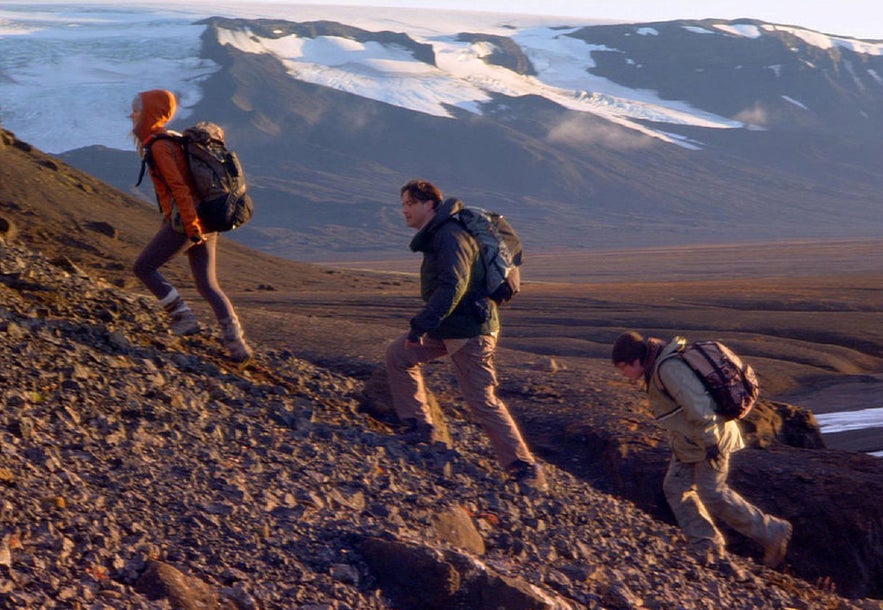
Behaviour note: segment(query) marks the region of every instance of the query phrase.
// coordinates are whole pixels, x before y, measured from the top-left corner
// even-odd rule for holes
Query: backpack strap
[[[134,186],[140,186],[147,167],[154,169],[155,165],[151,150],[152,145],[156,140],[161,139],[175,140],[175,137],[166,133],[159,133],[151,136],[143,145],[145,152],[141,162],[138,180]],[[162,206],[159,199],[159,195],[155,190],[155,195],[157,206],[162,213]],[[165,177],[158,173],[159,178],[165,185],[168,190],[169,186],[165,179]]]
[[[137,187],[142,183],[147,167],[154,169],[155,166],[151,151],[151,147],[156,140],[161,139],[175,140],[176,139],[174,135],[167,133],[158,133],[150,136],[143,146],[145,152],[142,158],[138,179],[135,185]]]
[[[662,364],[668,360],[673,358],[680,357],[681,349],[675,352],[666,356],[655,364],[653,376],[651,378],[651,382],[655,382],[659,390],[670,400],[676,405],[675,409],[654,418],[658,421],[663,421],[675,415],[683,410],[683,406],[680,405],[666,387],[659,374],[659,370]]]

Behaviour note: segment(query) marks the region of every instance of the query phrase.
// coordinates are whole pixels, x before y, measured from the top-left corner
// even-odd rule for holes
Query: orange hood
[[[134,130],[135,134],[141,142],[145,141],[153,134],[161,130],[169,122],[176,112],[177,104],[174,94],[167,90],[156,89],[138,93],[141,104],[141,117],[139,123]]]

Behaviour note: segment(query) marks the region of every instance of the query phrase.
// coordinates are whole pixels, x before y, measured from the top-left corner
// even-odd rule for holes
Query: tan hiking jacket
[[[744,443],[737,421],[726,421],[715,413],[714,402],[701,381],[688,365],[676,357],[666,358],[686,346],[686,340],[682,337],[677,337],[664,347],[657,359],[648,389],[649,403],[657,422],[667,430],[672,450],[677,459],[686,463],[705,461],[707,449],[716,445],[723,454],[743,449]],[[660,377],[670,395],[664,392],[660,383]]]

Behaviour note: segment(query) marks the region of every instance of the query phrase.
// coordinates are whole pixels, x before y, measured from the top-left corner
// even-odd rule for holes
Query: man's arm
[[[715,411],[715,403],[702,382],[688,365],[676,357],[668,359],[659,366],[657,373],[665,388],[677,404],[682,407],[685,419],[695,428],[696,434],[694,440],[703,442],[706,447],[716,446],[719,438],[719,433],[717,424],[721,421]]]

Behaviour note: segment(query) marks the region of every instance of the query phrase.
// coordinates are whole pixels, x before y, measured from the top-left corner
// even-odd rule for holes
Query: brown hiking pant
[[[449,355],[464,399],[472,414],[490,439],[498,460],[503,467],[507,468],[518,459],[531,464],[535,461],[505,404],[496,395],[497,378],[493,360],[496,343],[495,336],[482,335],[464,340],[449,340],[450,354],[444,340],[423,337],[422,345],[406,345],[407,332],[391,342],[387,349],[386,360],[389,382],[395,408],[400,420],[414,419],[422,423],[432,424],[421,367],[423,363]]]
[[[673,456],[663,483],[664,493],[680,527],[686,535],[689,549],[697,556],[704,559],[707,553],[712,553],[717,557],[722,557],[725,551],[725,540],[714,524],[713,518],[719,519],[738,532],[762,545],[770,543],[776,535],[771,527],[780,520],[763,512],[730,488],[726,482],[729,470],[729,454],[722,454],[719,458],[692,463],[684,463]]]

